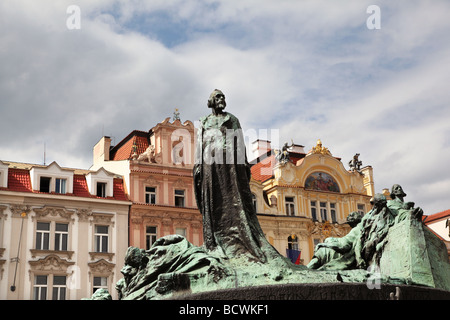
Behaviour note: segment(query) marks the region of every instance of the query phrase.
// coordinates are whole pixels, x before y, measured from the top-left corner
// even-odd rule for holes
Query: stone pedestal
[[[422,285],[445,290],[450,291],[450,265],[445,244],[425,226],[420,222],[409,217],[390,228],[387,238],[388,241],[384,249],[380,262],[380,272],[384,275],[394,278],[404,278],[408,284]]]
[[[181,294],[172,298],[176,300],[391,300],[450,300],[450,291],[411,285],[403,285],[383,284],[371,289],[364,283],[313,283],[311,284],[293,284],[273,285],[239,288],[212,291],[193,294]]]

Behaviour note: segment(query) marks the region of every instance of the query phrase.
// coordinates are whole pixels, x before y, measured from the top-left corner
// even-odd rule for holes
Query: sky
[[[92,165],[92,147],[105,135],[111,136],[115,145],[133,130],[147,131],[179,109],[181,120],[194,122],[209,112],[205,102],[216,87],[225,93],[228,111],[238,117],[244,130],[277,130],[279,135],[274,147],[293,141],[309,150],[319,138],[333,155],[341,158],[345,168],[356,152],[362,162],[373,167],[376,193],[397,183],[402,185],[407,194],[406,201],[414,201],[427,215],[450,209],[450,106],[450,2],[446,0],[371,1],[359,0],[218,0],[82,0],[1,0],[0,8],[0,160],[43,164],[45,158],[47,164],[56,161],[60,166],[87,169]],[[374,4],[380,11],[367,10]]]

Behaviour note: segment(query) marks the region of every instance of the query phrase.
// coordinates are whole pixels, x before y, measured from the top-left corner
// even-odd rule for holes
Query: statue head
[[[142,268],[147,264],[148,258],[144,250],[134,247],[128,247],[125,257],[125,264],[121,271],[125,279],[125,282],[128,284],[131,280],[138,272]]]
[[[399,198],[401,200],[403,200],[403,196],[404,198],[406,195],[403,190],[401,186],[398,184],[394,184],[391,189],[391,193],[390,195],[392,199]]]
[[[347,216],[347,222],[352,228],[354,227],[361,222],[362,216],[363,215],[359,212],[356,211],[352,212]]]
[[[226,107],[225,96],[221,90],[215,89],[210,95],[210,96],[207,103],[208,108],[211,108],[220,112],[222,112],[225,107]]]
[[[387,202],[386,198],[383,194],[379,193],[377,193],[371,198],[370,202],[373,206],[375,208],[381,208],[385,207]]]

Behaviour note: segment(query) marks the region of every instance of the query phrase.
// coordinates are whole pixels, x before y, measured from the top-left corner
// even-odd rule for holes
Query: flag
[[[301,251],[293,249],[286,249],[286,256],[290,259],[292,263],[299,265],[300,263]]]

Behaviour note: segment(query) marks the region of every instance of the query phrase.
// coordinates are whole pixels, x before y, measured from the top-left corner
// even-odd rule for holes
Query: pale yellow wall
[[[108,285],[111,296],[116,297],[115,283],[122,277],[120,270],[122,268],[128,243],[127,236],[129,202],[103,199],[93,199],[69,196],[48,195],[0,191],[0,205],[3,209],[0,217],[2,230],[0,230],[1,242],[5,249],[0,259],[5,261],[0,269],[0,299],[13,299],[28,300],[33,298],[33,283],[35,274],[49,274],[66,275],[68,280],[67,287],[67,299],[78,299],[90,297],[92,293],[92,277],[94,269],[88,265],[105,258],[112,269],[102,273],[109,281]],[[50,222],[53,227],[56,222],[69,223],[68,253],[53,250],[53,228],[50,237],[50,250],[35,251],[36,227],[37,221]],[[93,259],[89,253],[94,251],[94,227],[96,223],[109,225],[109,251],[112,260],[105,256],[97,255]],[[17,254],[20,232],[23,220],[23,225],[20,252],[16,278],[16,289],[13,293],[10,288],[14,281],[15,262],[11,262],[11,258],[15,258]],[[31,266],[34,262],[54,256],[59,257],[48,265]],[[84,210],[89,214],[85,219],[79,213]],[[107,215],[108,219],[98,218],[100,215]],[[20,216],[20,212],[26,212],[25,218]],[[51,292],[48,292],[48,299],[51,299]]]
[[[357,210],[358,204],[364,204],[366,213],[371,209],[370,199],[373,194],[373,172],[370,166],[362,169],[361,173],[347,170],[340,161],[330,154],[308,154],[302,161],[297,161],[297,166],[292,163],[281,165],[277,164],[273,169],[274,178],[262,183],[252,179],[250,185],[252,191],[257,197],[257,212],[266,215],[259,215],[258,217],[266,236],[280,253],[284,255],[287,247],[287,238],[294,233],[298,237],[304,265],[308,263],[313,254],[314,246],[314,238],[321,242],[328,236],[343,236],[351,229],[345,222],[349,213]],[[340,193],[304,189],[305,181],[309,175],[318,171],[327,173],[335,179],[340,189]],[[337,211],[337,225],[331,223],[331,215],[329,206],[327,212],[329,222],[321,221],[319,202],[335,203]],[[286,216],[285,201],[285,196],[294,197],[295,201],[295,217]],[[313,224],[310,201],[316,201],[317,207],[316,215],[319,221]],[[265,201],[263,196],[264,192],[269,200],[272,195],[276,197],[277,203],[275,207]]]

